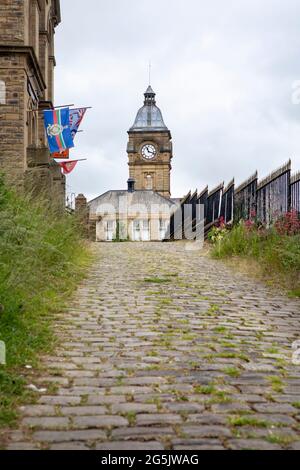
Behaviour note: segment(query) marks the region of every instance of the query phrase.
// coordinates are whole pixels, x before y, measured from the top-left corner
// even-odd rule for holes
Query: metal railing
[[[224,189],[224,182],[211,191],[207,187],[200,193],[190,191],[182,200],[179,207],[171,217],[165,240],[172,240],[185,239],[185,227],[187,223],[188,214],[192,214],[192,228],[195,229],[198,223],[204,221],[204,233],[207,234],[211,227],[222,221],[227,225],[252,218],[256,218],[262,224],[269,226],[282,215],[291,210],[295,210],[300,214],[300,171],[291,176],[291,160],[258,182],[258,172],[256,172],[236,188],[234,178]],[[202,208],[202,221],[197,218],[198,208],[201,204]],[[186,206],[191,206],[188,212]]]

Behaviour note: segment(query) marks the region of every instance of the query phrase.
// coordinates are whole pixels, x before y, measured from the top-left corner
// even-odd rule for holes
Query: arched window
[[[0,104],[4,105],[5,103],[6,105],[6,86],[4,81],[0,79]]]
[[[32,113],[32,131],[31,140],[32,138],[31,144],[36,146],[37,144],[37,121],[36,114],[34,113]]]
[[[152,190],[153,188],[153,176],[151,174],[147,174],[146,177],[146,189],[148,190]]]
[[[33,103],[32,102],[30,98],[28,99],[27,108],[28,109],[27,116],[28,136],[28,146],[33,146],[31,145],[37,146],[38,128],[38,118],[37,113],[34,109]]]

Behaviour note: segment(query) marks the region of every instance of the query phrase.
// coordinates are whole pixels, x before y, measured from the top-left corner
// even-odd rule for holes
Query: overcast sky
[[[173,197],[183,196],[190,189],[202,189],[207,183],[211,189],[222,181],[228,182],[234,175],[237,185],[258,169],[261,178],[292,157],[293,170],[300,169],[300,104],[292,104],[293,87],[300,83],[300,4],[299,0],[165,0],[61,0],[62,22],[56,33],[56,105],[73,103],[77,106],[93,106],[82,125],[84,132],[77,135],[72,157],[86,157],[88,161],[79,164],[72,174],[67,177],[68,192],[83,193],[90,199],[108,190],[125,188],[128,175],[126,146],[127,132],[143,102],[143,94],[148,84],[148,62],[152,62],[152,86],[157,95],[157,103],[172,134],[174,146],[174,153],[171,185]]]

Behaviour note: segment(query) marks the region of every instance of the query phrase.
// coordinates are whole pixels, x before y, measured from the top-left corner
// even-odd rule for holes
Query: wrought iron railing
[[[188,219],[192,218],[192,227],[193,231],[200,222],[204,222],[204,232],[207,233],[211,227],[222,220],[225,224],[236,223],[240,221],[255,218],[264,225],[269,226],[282,215],[291,210],[295,210],[300,214],[300,171],[291,176],[291,160],[258,182],[258,172],[254,174],[236,188],[234,178],[224,189],[224,182],[209,192],[208,187],[199,192],[195,191],[192,195],[191,191],[183,198],[178,208],[171,217],[166,239],[177,240],[186,238],[185,227],[188,223]],[[199,219],[199,205],[203,208],[201,214],[202,220]]]

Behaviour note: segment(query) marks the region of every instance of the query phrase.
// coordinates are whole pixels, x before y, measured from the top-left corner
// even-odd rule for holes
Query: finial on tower
[[[151,70],[152,64],[151,66],[151,61],[149,61],[149,87],[151,84]]]
[[[156,104],[155,97],[156,95],[151,86],[152,85],[149,85],[144,95],[145,97],[144,105],[154,105]]]

